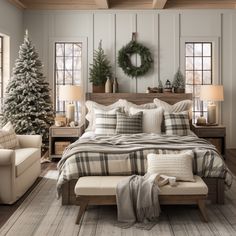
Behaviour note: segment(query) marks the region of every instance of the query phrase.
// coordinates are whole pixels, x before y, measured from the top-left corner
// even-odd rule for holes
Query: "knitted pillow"
[[[161,132],[161,126],[163,118],[163,110],[160,106],[160,108],[150,109],[142,109],[131,107],[129,111],[131,115],[133,115],[139,112],[143,112],[143,123],[142,121],[143,128],[143,132],[146,133],[155,133],[160,134]]]
[[[192,151],[188,151],[177,154],[155,154],[151,153],[147,155],[147,172],[152,174],[156,173],[171,176],[176,177],[177,180],[194,182],[195,181],[193,175],[193,159],[194,155]]]
[[[165,112],[164,115],[165,128],[166,134],[171,135],[178,135],[182,136],[187,135],[190,133],[189,116],[187,111],[179,113],[171,113]]]
[[[95,117],[95,134],[105,134],[103,135],[110,134],[115,134],[116,130],[117,117],[116,112],[117,112],[119,108],[117,108],[107,111],[102,110],[98,109],[94,109]]]
[[[5,149],[17,148],[16,147],[18,146],[18,142],[17,137],[15,133],[14,129],[11,123],[12,122],[8,122],[5,126],[0,129],[0,146]]]
[[[117,120],[116,133],[121,134],[130,134],[141,133],[143,132],[142,127],[142,117],[143,113],[141,112],[139,112],[133,115],[129,115],[121,112],[117,112]]]

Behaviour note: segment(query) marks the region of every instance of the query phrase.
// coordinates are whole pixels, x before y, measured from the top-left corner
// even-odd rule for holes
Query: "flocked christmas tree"
[[[47,142],[49,133],[49,127],[54,123],[54,113],[50,93],[49,84],[46,82],[42,72],[42,64],[37,53],[28,36],[28,31],[25,32],[24,43],[20,46],[19,57],[16,61],[13,71],[13,75],[6,89],[6,94],[3,107],[3,124],[11,120],[17,134],[41,134],[44,142]]]
[[[92,85],[105,85],[107,78],[111,78],[112,74],[111,71],[111,67],[110,63],[106,57],[106,56],[103,49],[102,48],[102,41],[100,41],[99,44],[98,50],[95,50],[94,53],[93,64],[91,64],[89,71],[90,76],[89,80],[94,84]]]
[[[174,76],[174,79],[172,85],[175,89],[176,88],[185,89],[185,78],[180,69],[179,67],[178,70]]]

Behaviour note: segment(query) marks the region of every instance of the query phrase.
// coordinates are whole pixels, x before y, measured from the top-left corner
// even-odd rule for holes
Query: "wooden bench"
[[[116,205],[116,187],[118,182],[128,176],[87,176],[85,177],[81,177],[77,182],[75,188],[75,193],[77,198],[77,202],[80,207],[76,222],[78,225],[88,205]],[[205,201],[207,197],[208,192],[208,188],[202,179],[198,176],[194,176],[196,182],[178,182],[178,185],[176,187],[172,187],[169,185],[162,186],[159,195],[159,200],[160,204],[185,204],[197,204],[201,213],[203,222],[207,222],[208,220],[205,207]]]

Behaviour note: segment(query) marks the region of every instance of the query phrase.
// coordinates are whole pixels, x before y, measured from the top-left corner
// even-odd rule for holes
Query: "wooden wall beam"
[[[109,5],[108,0],[95,0],[95,2],[97,6],[98,9],[108,9],[109,7]]]
[[[26,9],[26,6],[19,0],[8,0],[8,1],[17,7],[21,9]]]
[[[153,0],[153,3],[152,8],[155,9],[163,9],[165,6],[167,2],[167,0]]]

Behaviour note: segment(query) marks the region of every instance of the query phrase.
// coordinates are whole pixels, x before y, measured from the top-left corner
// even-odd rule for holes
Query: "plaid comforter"
[[[193,150],[194,154],[194,173],[202,177],[211,177],[224,178],[227,186],[231,186],[232,182],[232,175],[226,166],[221,156],[217,151],[216,148],[205,140],[192,135],[186,136],[173,136],[153,134],[135,134],[127,135],[101,136],[96,136],[89,138],[83,138],[78,140],[69,146],[64,152],[62,158],[58,164],[59,174],[57,185],[58,192],[60,193],[61,187],[64,183],[73,179],[77,179],[82,176],[95,175],[134,175],[132,174],[144,175],[147,169],[146,162],[147,153],[179,153],[188,150]]]

